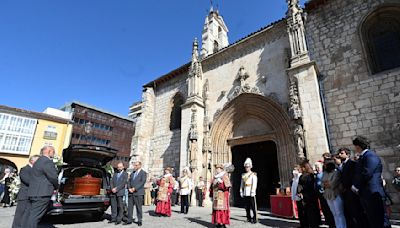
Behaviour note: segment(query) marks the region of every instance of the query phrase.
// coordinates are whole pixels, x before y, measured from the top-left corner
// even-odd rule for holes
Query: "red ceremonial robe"
[[[158,181],[157,182],[158,187],[159,185],[159,189],[157,197],[157,202],[155,212],[158,214],[166,215],[170,217],[171,215],[171,194],[173,190],[174,184],[174,179],[171,174],[170,176],[165,176]]]
[[[229,190],[231,186],[230,180],[229,179],[228,174],[225,173],[222,178],[222,183],[217,183],[217,182],[214,177],[210,188],[210,198],[211,196],[213,202],[212,221],[213,224],[223,224],[230,225],[230,219],[229,196]]]

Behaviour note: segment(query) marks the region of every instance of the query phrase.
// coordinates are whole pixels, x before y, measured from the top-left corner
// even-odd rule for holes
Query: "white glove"
[[[360,189],[358,189],[353,185],[352,184],[351,189],[354,193],[358,194],[359,190]]]
[[[251,197],[254,197],[255,195],[255,193],[251,193]]]
[[[241,199],[242,198],[244,197],[243,192],[240,192]]]

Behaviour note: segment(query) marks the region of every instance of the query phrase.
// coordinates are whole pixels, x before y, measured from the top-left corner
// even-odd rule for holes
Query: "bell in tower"
[[[214,53],[223,48],[229,45],[227,33],[228,33],[228,29],[224,22],[222,17],[217,10],[215,10],[211,7],[210,11],[205,20],[202,36],[202,48],[201,53],[202,57],[204,57]]]

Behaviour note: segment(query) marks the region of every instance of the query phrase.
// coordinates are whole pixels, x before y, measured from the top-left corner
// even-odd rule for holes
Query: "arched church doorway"
[[[266,208],[270,207],[269,200],[269,195],[274,193],[275,183],[280,181],[283,187],[290,187],[291,171],[298,158],[295,149],[290,119],[286,109],[280,104],[271,98],[256,94],[248,93],[243,93],[238,96],[225,105],[223,109],[218,113],[213,122],[211,130],[210,138],[212,149],[212,165],[218,164],[231,163],[235,166],[235,171],[231,175],[233,187],[231,192],[233,203],[231,200],[232,205],[241,206],[242,202],[239,195],[240,175],[244,171],[243,164],[246,157],[252,158],[254,163],[254,171],[258,173],[260,179],[260,187],[257,193],[257,199],[259,208]],[[210,173],[214,173],[213,166]]]
[[[244,202],[240,195],[241,174],[245,172],[244,165],[245,158],[251,158],[253,165],[253,172],[257,173],[258,183],[256,194],[256,200],[258,208],[270,208],[270,203],[269,196],[275,194],[275,189],[280,181],[279,176],[279,170],[276,144],[272,141],[265,141],[254,143],[234,146],[231,150],[232,152],[232,164],[234,165],[235,169],[231,176],[232,184],[231,201],[231,205],[239,207],[244,207]]]

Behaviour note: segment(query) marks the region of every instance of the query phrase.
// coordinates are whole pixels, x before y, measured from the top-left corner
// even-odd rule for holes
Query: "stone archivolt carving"
[[[279,98],[277,94],[278,93],[271,92],[273,93],[271,93],[266,97],[268,97],[277,103],[283,105],[279,102]]]
[[[212,151],[212,164],[232,162],[230,146],[227,142],[232,138],[235,126],[242,121],[242,118],[250,115],[271,126],[274,132],[268,140],[272,140],[276,143],[278,150],[278,159],[281,182],[288,185],[291,178],[290,168],[298,161],[295,155],[296,151],[294,146],[286,146],[289,145],[295,145],[294,140],[292,136],[293,132],[290,126],[290,120],[286,110],[282,108],[282,106],[268,97],[256,95],[257,94],[247,93],[238,97],[223,108],[219,115],[215,117],[210,131],[210,135]]]
[[[235,80],[239,82],[239,85],[235,87],[233,91],[228,97],[228,101],[231,101],[241,94],[246,93],[251,93],[256,94],[263,95],[261,91],[256,87],[251,87],[246,81],[249,76],[244,67],[240,67],[238,74]]]

